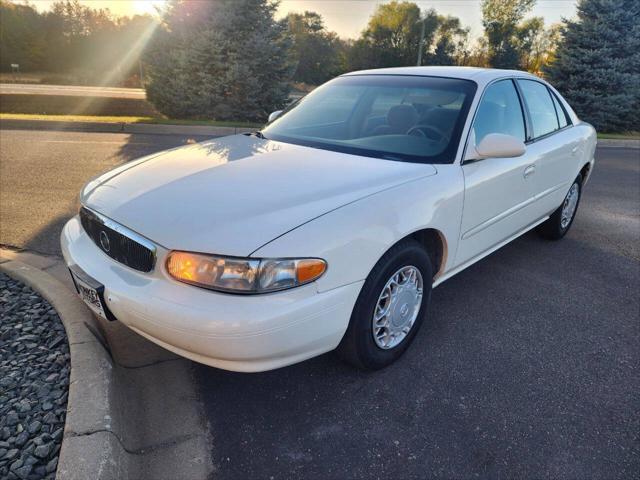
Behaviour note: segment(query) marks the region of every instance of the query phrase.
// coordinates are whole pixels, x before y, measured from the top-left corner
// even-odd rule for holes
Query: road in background
[[[146,99],[146,90],[137,88],[102,87],[84,86],[53,85],[37,84],[26,84],[0,83],[0,95],[5,94],[30,94],[51,95],[74,96],[102,97],[119,98],[142,99]],[[306,93],[292,91],[289,97],[290,101],[298,100]]]
[[[5,94],[27,94],[75,96],[121,98],[142,99],[146,99],[146,93],[144,89],[132,88],[105,87],[83,86],[53,85],[0,83],[0,95]]]
[[[633,478],[640,469],[640,294],[640,149],[600,148],[592,181],[587,185],[574,225],[564,241],[548,243],[530,232],[435,289],[429,318],[406,355],[386,370],[364,374],[344,365],[330,354],[280,370],[258,374],[237,374],[193,364],[211,429],[211,450],[217,478],[349,478],[500,477]],[[131,159],[190,141],[181,136],[21,131],[0,131],[0,243],[59,254],[58,235],[65,220],[77,211],[77,191],[93,175]]]
[[[78,194],[82,186],[91,178],[122,163],[162,150],[207,138],[175,135],[163,135],[17,130],[0,130],[0,244],[29,249],[48,254],[60,254],[59,235],[65,222],[79,210]]]

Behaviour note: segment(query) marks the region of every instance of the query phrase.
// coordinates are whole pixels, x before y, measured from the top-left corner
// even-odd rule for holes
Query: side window
[[[558,119],[552,98],[546,86],[539,82],[532,80],[518,80],[524,99],[531,117],[533,133],[532,138],[537,138],[559,129]]]
[[[519,98],[512,80],[503,80],[489,86],[486,90],[479,106],[474,123],[474,130],[476,138],[476,144],[479,144],[486,135],[492,133],[499,133],[513,136],[525,142],[525,126],[523,113]]]
[[[557,114],[559,122],[559,127],[562,128],[566,127],[569,123],[569,119],[565,110],[560,103],[556,95],[551,92],[552,97]]]

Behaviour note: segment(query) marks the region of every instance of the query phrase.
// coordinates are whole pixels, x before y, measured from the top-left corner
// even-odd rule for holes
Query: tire
[[[561,205],[557,208],[547,220],[537,227],[537,232],[543,237],[550,240],[558,240],[564,237],[569,230],[575,218],[580,202],[582,190],[582,178],[579,174],[571,186]],[[577,195],[574,207],[570,217],[568,223],[563,219],[563,210],[567,207],[571,201],[570,197],[575,188]]]
[[[365,370],[375,370],[383,368],[397,360],[411,344],[424,320],[430,300],[433,276],[431,262],[425,249],[416,240],[403,240],[392,248],[378,261],[366,279],[353,310],[348,328],[337,350],[342,359],[356,367]],[[374,328],[374,312],[381,313],[385,310],[391,312],[379,322],[389,324],[389,328]],[[422,295],[420,300],[417,286],[421,279]],[[390,336],[392,331],[398,334],[394,337]],[[394,284],[393,278],[401,281]],[[399,331],[408,327],[408,332]],[[373,338],[376,332],[379,339]],[[415,319],[411,325],[411,320],[415,315]],[[390,298],[396,298],[392,303]],[[387,297],[383,299],[386,291]],[[380,344],[388,342],[385,346]]]

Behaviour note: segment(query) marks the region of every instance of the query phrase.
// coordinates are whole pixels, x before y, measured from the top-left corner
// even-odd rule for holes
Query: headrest
[[[396,105],[390,108],[387,114],[387,122],[389,125],[398,129],[406,131],[417,123],[419,116],[416,110],[412,105],[404,104]]]

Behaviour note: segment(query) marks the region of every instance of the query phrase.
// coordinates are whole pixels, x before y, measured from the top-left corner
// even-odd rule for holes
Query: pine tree
[[[157,32],[147,54],[147,97],[161,113],[176,118],[208,118],[220,120],[264,120],[269,113],[282,107],[287,101],[293,66],[289,57],[291,42],[286,32],[286,24],[274,20],[276,4],[268,0],[214,0],[206,2],[189,2],[182,0],[172,0],[165,11],[163,28]]]
[[[602,131],[623,131],[640,130],[640,2],[636,0],[579,0],[577,21],[564,21],[563,37],[558,46],[555,59],[545,70],[546,76],[566,98],[580,117]]]

